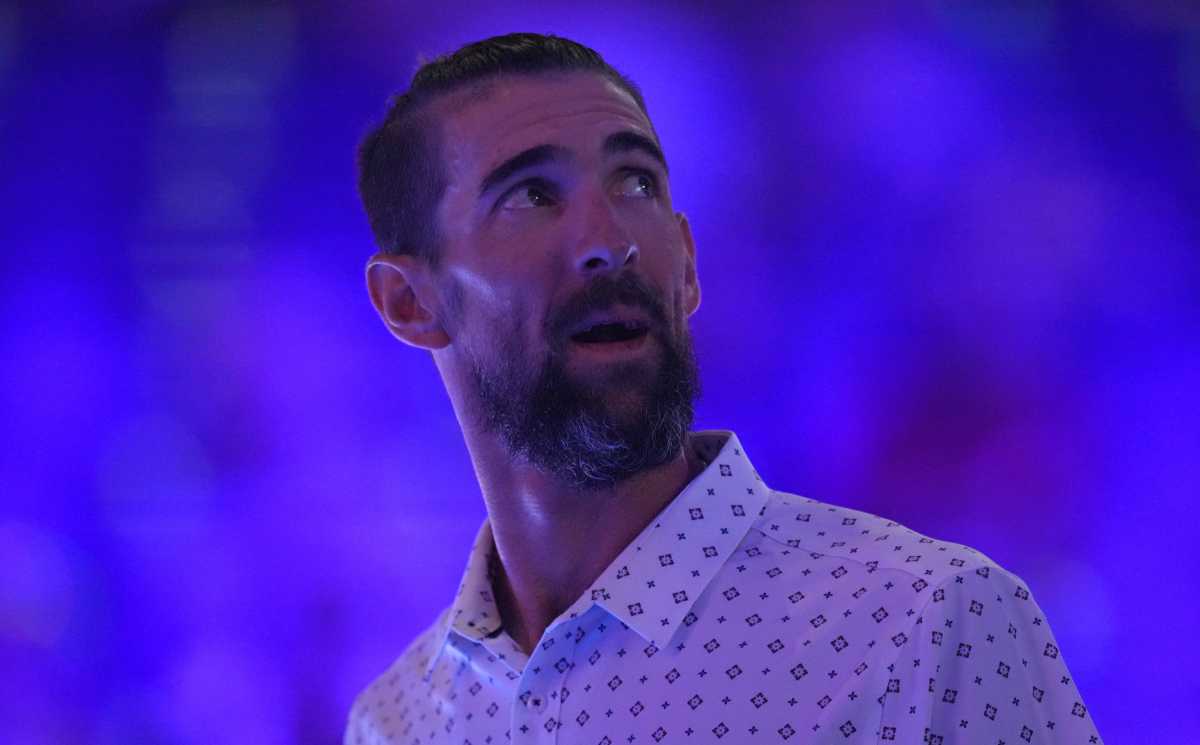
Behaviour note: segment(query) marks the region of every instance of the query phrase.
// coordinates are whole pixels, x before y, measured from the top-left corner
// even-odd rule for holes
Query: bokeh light
[[[375,249],[354,190],[354,144],[424,59],[487,35],[523,29],[564,34],[593,45],[641,85],[672,165],[672,196],[695,230],[704,303],[692,322],[704,381],[696,425],[736,430],[766,482],[777,488],[887,516],[936,537],[970,544],[1028,580],[1107,742],[1189,742],[1200,727],[1199,686],[1186,675],[1200,613],[1194,578],[1200,554],[1189,534],[1200,468],[1200,305],[1200,17],[1189,3],[929,2],[868,7],[852,3],[522,3],[242,2],[0,3],[0,367],[0,651],[10,695],[0,699],[0,743],[312,743],[338,741],[351,700],[451,599],[484,510],[458,426],[430,358],[398,343],[383,329],[363,293],[363,263]]]

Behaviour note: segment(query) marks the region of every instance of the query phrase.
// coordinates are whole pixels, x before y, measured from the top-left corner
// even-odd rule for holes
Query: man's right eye
[[[501,207],[505,209],[522,209],[551,206],[553,201],[544,187],[536,184],[522,184],[517,187],[502,200]]]

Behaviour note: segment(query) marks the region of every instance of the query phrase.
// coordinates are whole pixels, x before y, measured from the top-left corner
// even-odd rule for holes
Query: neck
[[[528,655],[551,622],[565,611],[704,466],[686,444],[672,460],[604,490],[575,489],[525,464],[515,462],[492,434],[466,432],[467,442],[484,498],[499,559],[493,589],[506,632]]]

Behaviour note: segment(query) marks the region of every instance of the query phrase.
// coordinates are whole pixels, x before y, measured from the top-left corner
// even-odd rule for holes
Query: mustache
[[[641,309],[650,317],[653,326],[664,327],[667,323],[665,307],[653,290],[638,276],[630,272],[623,272],[616,276],[602,276],[594,280],[570,300],[548,320],[546,330],[550,339],[559,340],[566,338],[566,331],[595,311],[602,311],[619,304]]]

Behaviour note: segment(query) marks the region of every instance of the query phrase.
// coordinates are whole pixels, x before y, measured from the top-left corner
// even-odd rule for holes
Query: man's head
[[[392,333],[409,344],[432,351],[464,428],[496,435],[510,454],[578,487],[606,487],[678,455],[690,423],[698,384],[687,321],[700,302],[692,239],[686,218],[672,210],[664,156],[638,90],[591,50],[564,39],[521,34],[481,41],[420,68],[409,92],[397,99],[384,122],[364,138],[359,155],[360,189],[380,250],[367,265],[371,300]]]
[[[436,263],[438,235],[433,212],[446,186],[439,150],[439,132],[435,121],[429,120],[428,103],[453,91],[486,91],[487,83],[501,76],[587,72],[606,78],[631,96],[645,115],[646,107],[639,87],[605,62],[596,51],[564,38],[518,33],[481,40],[422,65],[414,74],[408,90],[391,98],[385,119],[365,135],[358,148],[358,188],[379,249],[396,254],[414,253]]]

